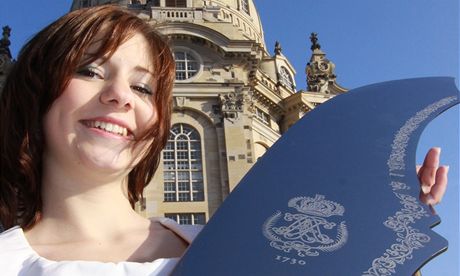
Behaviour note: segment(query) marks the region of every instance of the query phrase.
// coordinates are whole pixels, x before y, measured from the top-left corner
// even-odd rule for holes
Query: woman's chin
[[[79,160],[80,160],[82,166],[87,168],[94,173],[100,172],[106,174],[124,174],[132,169],[131,160],[132,159],[130,155],[129,150],[124,150],[120,152],[109,149],[93,148],[89,150],[80,150],[79,154],[80,156]]]

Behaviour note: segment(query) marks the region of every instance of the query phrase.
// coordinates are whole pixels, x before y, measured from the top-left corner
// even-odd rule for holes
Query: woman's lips
[[[120,125],[113,122],[104,121],[100,120],[82,120],[81,123],[88,128],[92,129],[98,133],[107,135],[111,137],[115,137],[120,138],[132,140],[134,139],[134,137],[130,131],[125,127]]]

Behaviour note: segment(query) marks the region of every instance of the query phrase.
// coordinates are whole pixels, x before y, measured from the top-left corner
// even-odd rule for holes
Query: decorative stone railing
[[[171,22],[186,22],[203,21],[203,11],[192,8],[164,8],[152,7],[151,14],[152,18],[160,22],[168,21]]]
[[[203,21],[212,22],[226,22],[231,23],[249,38],[254,39],[258,42],[262,42],[263,38],[256,29],[253,22],[244,16],[239,15],[229,8],[218,6],[209,6],[202,8],[187,8],[165,7],[151,7],[151,17],[158,22],[205,22]]]

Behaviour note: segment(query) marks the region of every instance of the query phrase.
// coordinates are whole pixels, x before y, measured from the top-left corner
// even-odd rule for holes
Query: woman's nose
[[[134,96],[130,86],[128,82],[125,80],[119,79],[114,79],[108,83],[103,89],[100,95],[100,101],[105,104],[110,105],[118,109],[124,109],[128,110],[134,108]]]

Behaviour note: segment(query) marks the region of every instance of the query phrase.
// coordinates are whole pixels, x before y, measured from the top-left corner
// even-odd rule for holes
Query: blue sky
[[[335,64],[338,83],[349,89],[377,82],[397,79],[428,76],[452,76],[458,79],[459,75],[459,7],[458,0],[390,0],[378,1],[360,0],[346,1],[340,0],[302,1],[286,0],[282,1],[268,0],[255,0],[262,20],[267,47],[272,54],[275,40],[280,41],[284,55],[288,57],[297,72],[296,78],[297,88],[302,90],[306,87],[304,70],[310,56],[310,45],[309,36],[311,32],[317,32],[322,49]],[[435,207],[443,222],[434,229],[449,240],[450,246],[448,251],[427,264],[422,271],[424,276],[459,276],[459,270],[459,142],[459,110],[457,106],[441,115],[428,126],[420,140],[416,159],[420,162],[430,146],[439,146],[443,148],[442,163],[450,165],[450,179],[447,193],[441,205]],[[70,9],[71,0],[44,0],[40,1],[0,1],[0,26],[9,24],[12,28],[12,42],[11,49],[15,58],[20,47],[36,32]]]

